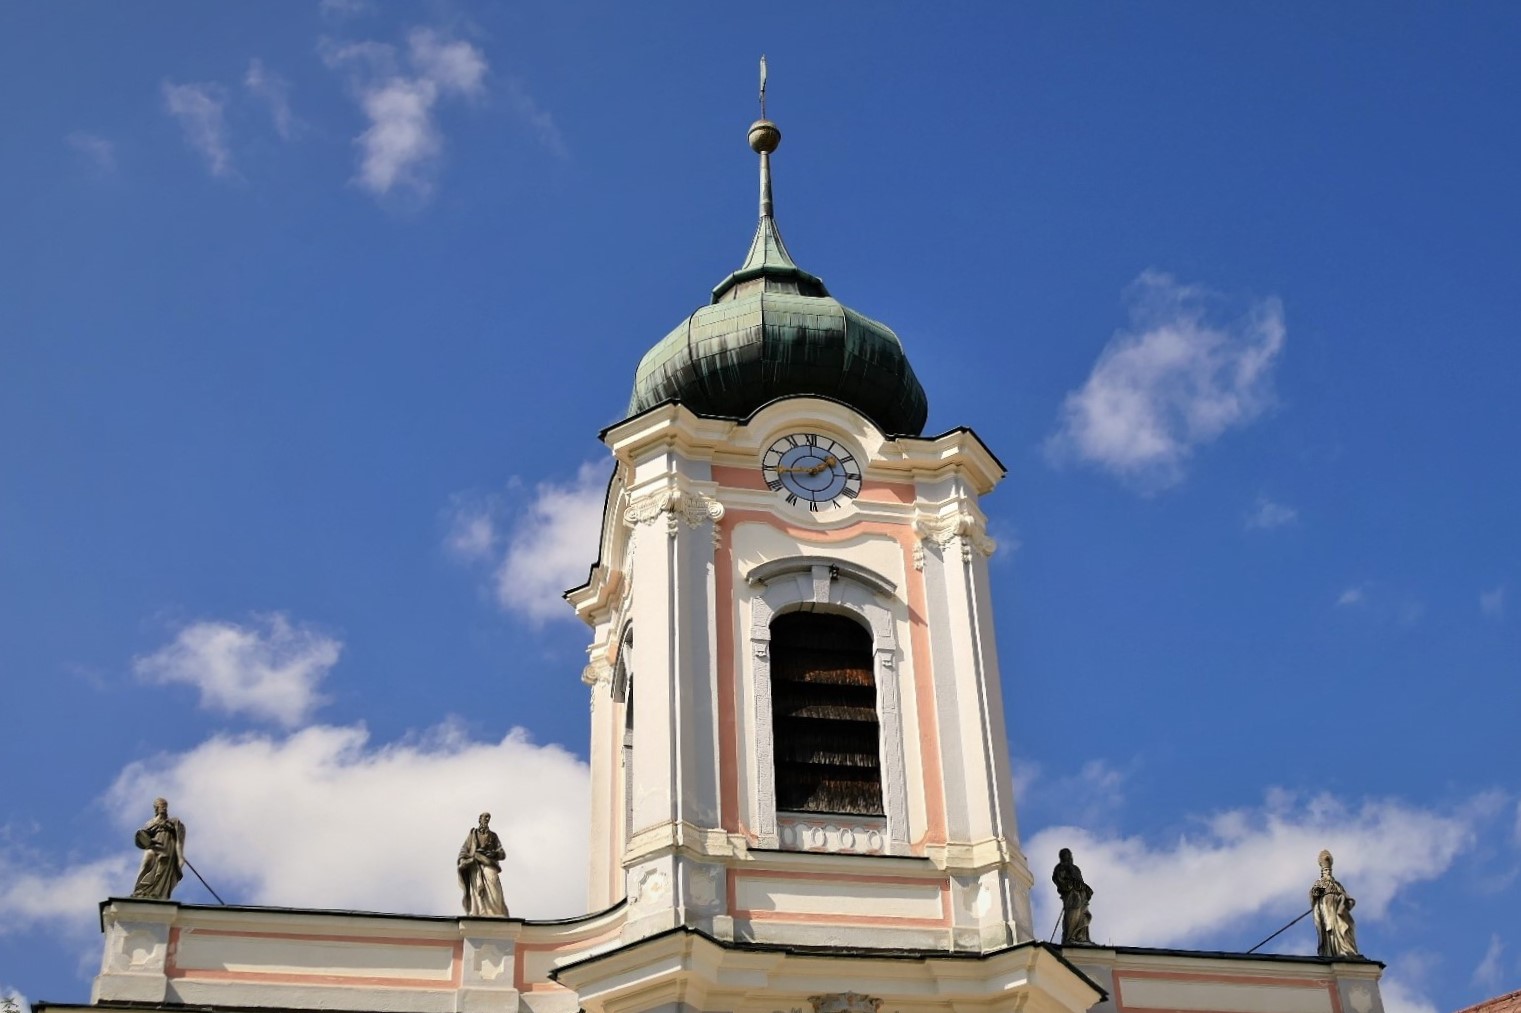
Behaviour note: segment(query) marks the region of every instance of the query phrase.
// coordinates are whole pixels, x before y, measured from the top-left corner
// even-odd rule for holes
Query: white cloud
[[[1385,1013],[1441,1013],[1436,1005],[1421,991],[1411,984],[1393,974],[1386,974],[1380,981],[1380,991]]]
[[[507,853],[502,875],[512,913],[530,917],[568,916],[584,912],[589,808],[588,774],[584,763],[559,746],[537,746],[518,728],[497,742],[472,740],[448,723],[406,741],[376,746],[363,727],[313,726],[286,736],[218,735],[185,752],[164,754],[124,768],[104,799],[125,847],[120,853],[68,866],[7,855],[0,866],[0,930],[40,928],[80,935],[94,932],[96,906],[102,898],[129,893],[138,860],[131,833],[151,816],[151,799],[162,794],[187,827],[187,857],[227,902],[441,914],[460,912],[454,857],[479,811],[490,811]],[[209,903],[212,899],[189,874],[175,899]]]
[[[362,106],[372,125],[357,140],[363,151],[358,181],[364,188],[378,194],[388,193],[397,185],[406,185],[422,196],[431,192],[432,182],[423,174],[423,167],[434,160],[442,150],[441,136],[431,118],[431,110],[437,96],[437,88],[428,82],[400,78],[368,91],[362,99]]]
[[[607,465],[590,462],[581,465],[572,481],[538,483],[527,505],[511,508],[498,498],[456,494],[445,514],[448,524],[443,547],[461,561],[491,565],[493,595],[501,608],[538,624],[551,619],[574,619],[574,613],[563,600],[564,590],[582,584],[597,556],[607,484]],[[510,487],[520,485],[515,477]]]
[[[1499,988],[1504,977],[1506,970],[1503,962],[1504,944],[1498,933],[1491,935],[1491,939],[1483,957],[1472,973],[1471,982],[1476,986],[1492,990]]]
[[[66,136],[66,141],[70,148],[85,158],[97,171],[103,174],[115,173],[116,165],[115,146],[110,140],[82,131],[75,131]]]
[[[497,526],[498,505],[494,501],[477,499],[461,495],[455,497],[447,514],[449,529],[445,537],[445,547],[453,555],[465,561],[477,561],[494,557],[502,538]]]
[[[1503,616],[1505,603],[1505,587],[1501,585],[1479,595],[1479,604],[1481,615],[1492,618],[1499,618]]]
[[[444,92],[476,97],[484,91],[483,82],[489,68],[480,50],[468,42],[446,39],[432,29],[416,28],[408,34],[409,61],[421,77],[434,83]]]
[[[173,641],[152,654],[134,660],[134,670],[142,679],[159,684],[183,683],[198,688],[202,707],[227,713],[244,713],[292,727],[305,721],[323,701],[316,690],[341,653],[343,643],[309,628],[293,626],[285,616],[273,613],[248,626],[218,621],[197,622],[182,629]]]
[[[565,590],[584,582],[598,550],[607,480],[606,465],[588,463],[581,466],[574,481],[568,484],[541,483],[536,489],[534,499],[508,537],[506,552],[496,572],[497,600],[503,608],[539,622],[554,618],[573,619],[574,614],[561,597]]]
[[[342,45],[324,45],[324,58],[330,67],[344,69],[351,75],[350,84],[370,124],[354,141],[361,151],[356,183],[373,194],[384,195],[400,188],[425,198],[432,190],[432,179],[445,144],[435,118],[435,108],[443,97],[475,98],[483,94],[488,65],[481,51],[469,42],[449,39],[430,29],[417,28],[408,34],[407,62],[410,71],[403,71],[395,47],[371,41]]]
[[[1474,814],[1445,814],[1389,800],[1372,800],[1353,807],[1325,795],[1302,800],[1283,792],[1271,792],[1262,806],[1217,812],[1199,821],[1196,830],[1165,841],[1103,835],[1076,826],[1043,828],[1027,842],[1026,851],[1039,863],[1069,846],[1094,892],[1094,941],[1128,945],[1172,946],[1196,944],[1247,917],[1268,924],[1289,917],[1307,905],[1306,892],[1316,873],[1315,856],[1326,847],[1337,857],[1337,875],[1357,900],[1359,917],[1378,920],[1397,893],[1409,885],[1441,876],[1472,838]],[[1053,925],[1059,909],[1053,890],[1035,891],[1037,926]],[[1281,936],[1277,946],[1294,945]]]
[[[123,853],[62,868],[38,854],[9,849],[0,856],[0,935],[15,931],[50,930],[84,938],[99,929],[94,916],[97,903],[105,897],[130,893],[137,860]]]
[[[1272,404],[1271,374],[1286,338],[1281,302],[1274,297],[1254,303],[1242,318],[1227,324],[1211,323],[1206,312],[1214,296],[1202,287],[1181,285],[1167,274],[1148,270],[1127,289],[1131,328],[1117,332],[1102,352],[1085,385],[1065,396],[1058,431],[1047,440],[1047,454],[1056,461],[1073,458],[1096,466],[1148,493],[1181,482],[1187,461],[1197,448],[1213,441],[1229,429],[1250,423]]]
[[[290,85],[283,77],[266,69],[260,59],[253,58],[244,77],[244,87],[250,94],[264,102],[269,109],[275,130],[282,139],[291,140],[297,125],[289,102]]]
[[[1265,497],[1259,497],[1251,511],[1245,516],[1244,523],[1246,528],[1266,530],[1283,526],[1296,520],[1298,515],[1296,508],[1272,501]]]
[[[206,83],[175,85],[165,80],[161,87],[165,108],[180,124],[186,143],[203,157],[211,174],[220,177],[233,175],[234,171],[228,146],[224,113],[225,99],[221,86]]]
[[[1336,600],[1336,606],[1346,606],[1362,604],[1366,598],[1366,585],[1354,585],[1343,590]]]
[[[8,1000],[15,1004],[17,1013],[31,1013],[32,1006],[27,996],[18,989],[8,984],[0,983],[0,999]]]
[[[124,769],[107,798],[122,828],[137,826],[149,816],[150,799],[163,794],[187,825],[187,854],[223,897],[263,904],[369,909],[439,914],[459,911],[454,856],[479,811],[490,811],[507,853],[502,876],[514,914],[545,917],[583,912],[589,797],[586,765],[558,746],[536,746],[520,728],[496,742],[472,741],[455,725],[443,724],[414,740],[373,747],[364,727],[313,726],[284,738],[216,736],[186,753],[165,755]]]

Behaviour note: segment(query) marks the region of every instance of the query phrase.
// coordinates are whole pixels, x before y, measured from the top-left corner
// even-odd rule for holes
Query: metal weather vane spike
[[[766,114],[767,63],[764,53],[760,59],[760,78],[759,91],[760,119],[765,120]]]

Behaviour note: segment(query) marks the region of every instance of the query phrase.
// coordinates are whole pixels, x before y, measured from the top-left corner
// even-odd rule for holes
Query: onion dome
[[[788,253],[773,215],[770,156],[780,142],[780,130],[764,116],[749,128],[749,142],[760,158],[760,219],[744,264],[713,288],[711,303],[698,309],[645,354],[637,369],[629,410],[631,416],[673,399],[700,415],[742,419],[777,398],[808,395],[832,398],[853,407],[888,435],[920,435],[927,417],[927,399],[893,330],[843,305],[829,294],[821,279],[799,268]]]

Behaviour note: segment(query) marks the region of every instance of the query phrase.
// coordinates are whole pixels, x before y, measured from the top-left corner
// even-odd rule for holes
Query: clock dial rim
[[[821,507],[838,508],[859,495],[861,484],[860,464],[853,451],[840,440],[822,433],[799,431],[785,434],[772,441],[761,454],[762,475],[769,489],[779,493],[789,505],[800,507],[806,503],[810,512],[818,512]]]

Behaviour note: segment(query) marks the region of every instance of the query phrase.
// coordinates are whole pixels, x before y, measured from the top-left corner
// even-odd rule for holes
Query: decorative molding
[[[707,864],[691,865],[688,870],[687,899],[690,906],[698,910],[711,913],[721,910],[720,894],[725,878],[723,869],[719,866]]]
[[[581,676],[581,680],[584,684],[593,688],[611,683],[613,672],[612,665],[606,660],[602,658],[595,658],[584,667]]]
[[[635,876],[628,892],[630,904],[635,907],[661,906],[670,891],[670,878],[665,872],[657,868],[648,867]]]
[[[814,1013],[878,1013],[883,1000],[854,992],[845,992],[832,994],[810,996],[809,1001],[812,1005]]]
[[[886,818],[825,816],[787,813],[777,815],[779,847],[784,850],[814,852],[869,855],[886,853]]]
[[[997,542],[986,535],[984,523],[978,515],[966,510],[958,510],[949,514],[935,515],[920,514],[914,521],[914,530],[918,538],[914,546],[913,559],[915,569],[923,571],[925,563],[924,542],[932,542],[943,551],[953,542],[960,540],[963,562],[971,562],[974,550],[985,556],[992,556],[997,548]]]
[[[510,975],[513,950],[494,941],[476,945],[470,967],[472,979],[489,983]]]
[[[808,573],[811,579],[818,579],[813,570],[820,565],[819,557],[798,555],[775,559],[755,566],[745,574],[744,580],[753,587],[763,586],[781,578],[801,573]],[[864,566],[843,560],[830,560],[827,565],[827,579],[836,580],[843,576],[854,580],[889,598],[895,597],[897,587],[893,582]]]
[[[120,948],[114,955],[112,961],[112,970],[134,972],[163,972],[167,943],[156,931],[140,929],[127,930],[119,928]]]
[[[669,487],[638,497],[624,510],[623,521],[630,527],[654,523],[664,516],[668,536],[674,538],[679,531],[681,522],[694,529],[705,523],[713,523],[715,542],[718,536],[717,522],[724,516],[724,508],[721,503],[697,491],[678,487]]]

